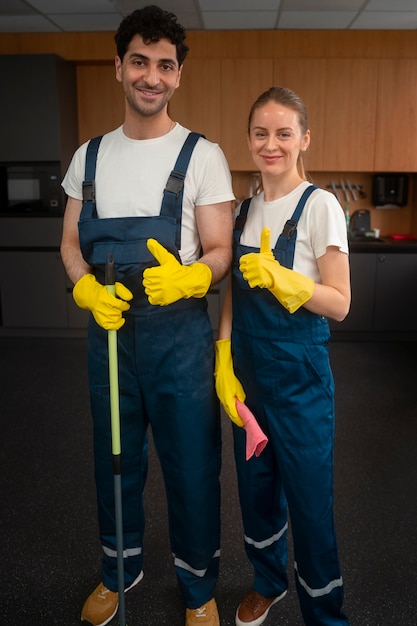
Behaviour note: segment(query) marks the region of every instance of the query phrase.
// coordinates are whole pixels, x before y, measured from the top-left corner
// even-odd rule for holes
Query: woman
[[[332,194],[308,183],[301,159],[310,142],[305,105],[295,93],[282,87],[273,87],[261,95],[251,108],[248,125],[248,145],[254,162],[261,174],[262,191],[242,204],[235,226],[232,277],[225,300],[216,347],[216,390],[225,410],[234,423],[234,444],[245,539],[245,549],[254,571],[253,587],[237,609],[236,626],[258,626],[264,622],[272,605],[285,596],[287,589],[287,508],[290,516],[294,546],[295,581],[304,622],[309,626],[345,626],[349,623],[342,611],[343,585],[339,565],[333,515],[333,453],[334,423],[333,380],[328,359],[329,332],[327,318],[342,321],[348,313],[350,302],[350,285],[346,226],[342,209]],[[256,417],[269,442],[260,457],[245,458],[245,430],[236,408],[236,399],[244,401]]]

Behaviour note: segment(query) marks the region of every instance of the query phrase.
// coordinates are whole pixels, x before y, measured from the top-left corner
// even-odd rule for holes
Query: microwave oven
[[[64,193],[61,186],[61,172],[60,163],[54,162],[45,162],[41,163],[0,163],[0,217],[21,216],[41,217],[62,216],[64,209]]]

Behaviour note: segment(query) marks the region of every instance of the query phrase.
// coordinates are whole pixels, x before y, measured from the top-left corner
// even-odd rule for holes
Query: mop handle
[[[117,341],[117,330],[108,330],[109,375],[110,391],[111,424],[112,440],[112,457],[114,482],[117,559],[118,593],[119,595],[119,622],[120,626],[126,626],[125,613],[124,572],[123,541],[122,491],[121,484],[121,445],[120,422],[119,399],[118,368]],[[106,259],[105,270],[105,284],[109,292],[115,295],[115,269],[113,256],[109,254]]]
[[[108,330],[109,369],[110,387],[111,420],[112,440],[112,447],[114,474],[120,474],[121,470],[120,463],[121,448],[120,433],[119,393],[118,380],[117,330]],[[109,254],[106,259],[105,272],[105,283],[108,291],[115,296],[115,269],[113,256]]]

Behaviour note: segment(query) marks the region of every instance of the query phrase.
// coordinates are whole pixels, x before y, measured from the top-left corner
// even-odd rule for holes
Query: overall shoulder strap
[[[98,136],[90,140],[87,147],[86,155],[84,181],[82,186],[83,200],[83,206],[82,210],[83,218],[88,217],[94,217],[97,215],[95,197],[95,179],[97,156],[102,136]]]
[[[307,200],[311,193],[318,188],[316,185],[310,184],[304,191],[294,211],[292,216],[285,224],[282,232],[279,236],[274,250],[277,260],[286,267],[292,268],[294,257],[296,237],[297,237],[297,225]]]
[[[198,139],[205,136],[194,132],[190,132],[181,149],[173,169],[168,178],[164,191],[160,215],[176,218],[176,246],[179,251],[181,245],[181,233],[182,211],[184,180],[193,151]]]
[[[234,231],[234,237],[236,242],[239,242],[240,238],[246,222],[249,208],[252,199],[251,197],[244,200],[241,204],[239,212],[235,220]]]

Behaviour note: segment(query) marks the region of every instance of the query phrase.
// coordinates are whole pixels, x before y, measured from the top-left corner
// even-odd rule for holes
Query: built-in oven
[[[38,163],[0,163],[0,217],[10,217],[26,215],[34,217],[41,217],[62,216],[64,208],[64,195],[61,185],[61,171],[60,164],[56,162],[42,162]]]

